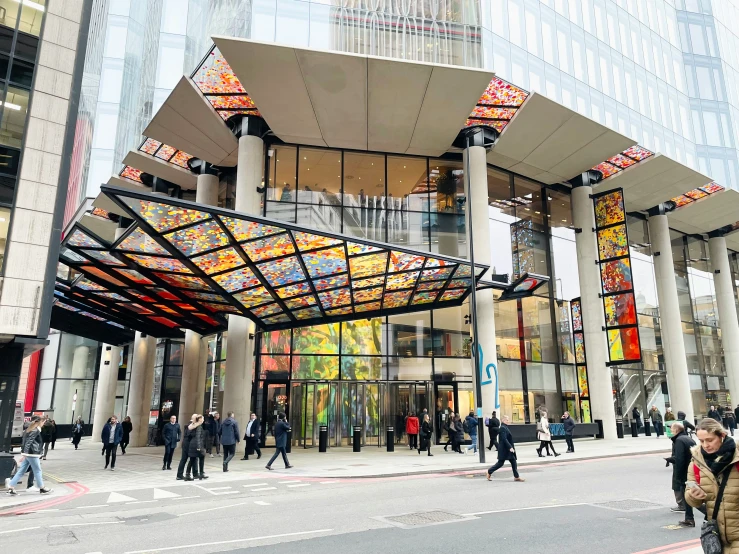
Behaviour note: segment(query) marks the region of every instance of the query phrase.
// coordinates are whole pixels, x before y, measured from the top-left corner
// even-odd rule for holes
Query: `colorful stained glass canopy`
[[[654,153],[638,145],[634,145],[621,153],[612,157],[592,168],[592,169],[600,172],[605,179],[622,171],[632,166],[653,156]]]
[[[490,83],[467,120],[465,127],[485,126],[494,128],[501,133],[527,98],[529,93],[495,76]]]
[[[206,55],[201,64],[193,73],[191,78],[197,87],[224,121],[237,114],[261,116],[254,102],[243,87],[226,60],[220,52],[214,45],[210,52]]]
[[[138,151],[157,158],[161,160],[178,166],[184,169],[189,169],[187,162],[194,156],[151,138],[145,138],[139,147]]]
[[[269,330],[460,305],[472,290],[472,269],[470,263],[466,261],[299,227],[281,222],[160,196],[104,186],[101,192],[122,208],[135,224],[112,245],[104,245],[101,240],[78,228],[68,238],[63,246],[90,261],[62,260],[84,273],[88,264],[100,274],[86,270],[90,280],[106,287],[106,292],[115,292],[146,311],[137,313],[160,323],[164,317],[182,328],[211,332],[226,328],[226,314],[236,314],[251,318],[261,328]],[[487,266],[477,265],[475,282],[487,271]],[[96,250],[93,256],[85,250]]]
[[[725,190],[726,188],[714,182],[712,182],[707,185],[694,189],[674,198],[670,200],[675,203],[676,209],[693,203]]]

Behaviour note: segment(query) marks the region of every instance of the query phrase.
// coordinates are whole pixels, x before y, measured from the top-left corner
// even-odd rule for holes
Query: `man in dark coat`
[[[250,413],[250,420],[247,424],[244,437],[246,444],[243,460],[248,460],[249,454],[255,452],[257,455],[257,459],[261,458],[261,451],[259,447],[261,431],[260,423],[255,413]]]
[[[228,464],[234,456],[236,451],[236,445],[240,439],[240,435],[237,421],[234,418],[233,412],[228,412],[227,417],[219,427],[220,443],[223,447],[223,472],[228,472]]]
[[[576,423],[571,416],[569,412],[564,412],[562,417],[562,421],[565,433],[565,438],[568,448],[566,453],[574,453],[574,447],[573,436]]]
[[[272,470],[271,465],[281,453],[286,469],[294,467],[289,464],[286,452],[287,440],[287,433],[291,430],[289,425],[286,421],[286,415],[282,412],[278,414],[278,420],[274,428],[275,444],[276,446],[274,454],[266,466],[266,469]]]
[[[689,504],[685,502],[685,492],[689,466],[692,456],[690,450],[696,443],[686,434],[683,424],[675,422],[671,427],[673,436],[671,438],[673,443],[672,450],[672,456],[666,460],[673,465],[672,480],[672,488],[678,506],[670,510],[674,512],[685,512],[685,519],[677,523],[684,527],[695,527],[693,509]]]
[[[500,421],[497,417],[496,411],[493,411],[491,417],[488,421],[489,444],[488,451],[495,447],[497,451],[498,449],[497,439],[500,427]]]
[[[722,418],[720,414],[714,405],[710,406],[710,410],[708,412],[707,417],[715,420],[720,423],[722,423]]]
[[[107,469],[110,464],[110,470],[114,472],[115,466],[117,449],[123,437],[123,431],[122,426],[118,423],[117,416],[113,415],[103,429],[101,434],[101,438],[105,454],[105,469]]]
[[[493,473],[502,467],[507,459],[510,463],[514,477],[514,481],[521,482],[525,481],[520,477],[517,468],[517,459],[514,444],[514,440],[508,426],[510,422],[509,416],[503,414],[498,437],[498,462],[487,470],[487,478],[490,482]]]
[[[178,466],[176,480],[184,480],[185,467],[189,459],[188,455],[189,445],[191,438],[191,434],[189,431],[188,427],[194,420],[197,414],[193,414],[189,423],[184,426],[181,436],[182,438],[181,455],[181,459]]]
[[[181,439],[181,431],[180,427],[176,422],[177,417],[173,415],[167,424],[165,424],[162,430],[162,437],[165,446],[162,470],[171,470],[171,464],[174,453],[178,443]]]

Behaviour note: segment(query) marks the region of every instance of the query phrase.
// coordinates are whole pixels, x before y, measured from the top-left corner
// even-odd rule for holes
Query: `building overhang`
[[[214,36],[214,41],[274,134],[285,142],[330,147],[432,156],[440,156],[448,150],[494,75],[492,71],[406,61],[344,53],[312,50],[235,38]]]
[[[143,172],[170,182],[175,184],[186,190],[195,190],[197,182],[197,176],[189,170],[180,167],[139,151],[129,151],[121,163],[137,168]]]
[[[645,211],[659,204],[681,195],[687,191],[710,184],[712,179],[662,154],[657,154],[649,158],[623,170],[604,180],[594,186],[594,191],[601,192],[617,188],[623,188],[626,211]]]
[[[636,142],[540,94],[531,93],[501,133],[494,146],[487,154],[487,162],[547,184],[564,182],[588,170],[602,161],[623,151],[636,144]]]
[[[686,234],[706,234],[712,231],[735,223],[739,217],[739,191],[728,189],[722,192],[707,197],[679,208],[667,214],[670,228]]]

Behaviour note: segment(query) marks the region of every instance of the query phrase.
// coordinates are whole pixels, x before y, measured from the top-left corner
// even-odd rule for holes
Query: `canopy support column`
[[[156,338],[136,331],[129,392],[129,401],[127,415],[131,417],[133,428],[130,438],[130,446],[135,447],[146,446],[148,442],[149,414],[151,407],[151,400],[154,382],[154,370],[156,347]]]
[[[599,294],[601,290],[601,281],[599,266],[595,263],[598,259],[597,240],[596,242],[594,208],[591,196],[592,192],[589,174],[583,174],[582,179],[573,180],[572,198],[572,217],[575,228],[582,231],[576,233],[576,247],[583,319],[583,330],[587,359],[591,412],[594,420],[602,420],[604,439],[617,439],[614,403],[612,388],[611,371],[607,365],[608,355],[606,336],[604,331],[605,321],[603,302]]]
[[[670,405],[674,413],[681,411],[685,412],[687,421],[693,422],[694,413],[688,373],[688,369],[680,313],[668,219],[661,207],[650,210],[648,226],[653,255],[656,284],[659,307],[662,340],[665,359]]]

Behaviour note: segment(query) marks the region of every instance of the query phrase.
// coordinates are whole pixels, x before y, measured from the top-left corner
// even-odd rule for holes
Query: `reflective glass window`
[[[297,150],[295,147],[281,146],[274,146],[274,153],[269,160],[270,166],[270,176],[268,185],[267,196],[267,201],[291,202],[295,202],[296,198],[295,190],[297,181]]]
[[[341,204],[342,162],[342,155],[340,151],[323,149],[300,148],[299,152],[297,201],[301,203],[326,204],[333,206]]]
[[[24,134],[25,128],[29,97],[29,91],[9,86],[3,108],[2,121],[0,125],[0,142],[8,146],[20,148]]]

